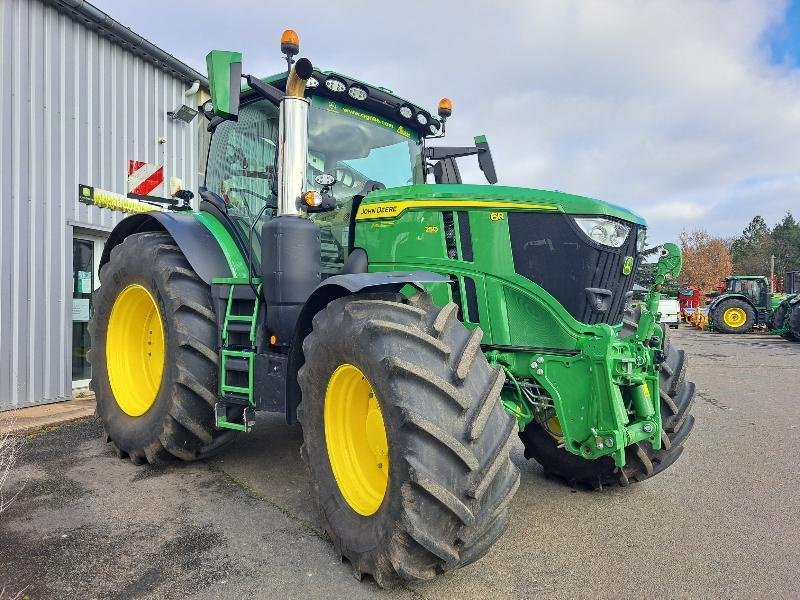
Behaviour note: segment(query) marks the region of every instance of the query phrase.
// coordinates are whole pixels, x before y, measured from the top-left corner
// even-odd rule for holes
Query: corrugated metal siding
[[[0,409],[62,400],[71,396],[71,368],[72,228],[79,227],[108,231],[123,215],[78,203],[77,185],[84,183],[125,194],[128,159],[165,164],[165,178],[180,176],[189,189],[197,189],[199,117],[190,125],[169,120],[165,113],[183,103],[195,107],[195,97],[184,98],[185,84],[117,46],[38,0],[1,0],[0,5],[0,83],[0,194],[0,245],[2,272],[0,291]]]

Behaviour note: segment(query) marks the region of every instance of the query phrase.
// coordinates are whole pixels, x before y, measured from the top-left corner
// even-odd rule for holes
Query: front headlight
[[[591,217],[593,218],[574,218],[575,222],[590,239],[600,244],[616,248],[621,247],[627,238],[630,227],[618,222],[607,219]]]

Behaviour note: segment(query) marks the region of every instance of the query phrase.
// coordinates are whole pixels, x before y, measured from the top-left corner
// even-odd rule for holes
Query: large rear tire
[[[788,321],[789,331],[787,334],[787,339],[796,342],[800,342],[800,302],[796,302],[793,306],[787,303],[787,307],[791,309]]]
[[[733,298],[723,301],[715,307],[713,314],[710,315],[710,319],[715,330],[728,334],[745,333],[753,328],[756,321],[756,315],[754,309],[749,303],[737,298]]]
[[[357,578],[369,573],[381,587],[390,587],[398,581],[422,581],[472,562],[483,556],[507,528],[509,503],[519,484],[519,472],[508,457],[517,423],[498,402],[505,375],[488,364],[480,348],[481,330],[469,331],[456,318],[455,304],[437,309],[425,294],[405,302],[398,296],[357,295],[333,301],[313,319],[313,330],[302,344],[306,360],[298,375],[304,397],[297,413],[304,430],[303,458],[308,464],[328,534],[340,555],[348,559]]]
[[[217,325],[209,287],[195,272],[168,233],[152,232],[131,235],[112,250],[110,260],[100,271],[101,286],[94,294],[94,313],[90,322],[92,378],[90,386],[96,394],[97,414],[104,426],[104,436],[120,457],[129,457],[135,463],[158,463],[175,458],[188,461],[202,458],[233,440],[233,432],[216,431],[213,408],[216,401],[218,359],[216,351]]]
[[[789,317],[792,311],[792,308],[789,304],[788,300],[783,300],[778,306],[772,316],[771,319],[770,329],[780,330],[786,327],[790,329]],[[794,337],[791,332],[791,329],[782,334],[782,337],[790,341],[794,341]]]
[[[662,427],[662,449],[656,452],[645,442],[636,443],[626,448],[626,467],[618,468],[609,456],[593,460],[586,460],[559,447],[560,441],[543,425],[536,422],[531,423],[519,434],[525,446],[525,458],[534,459],[542,465],[546,474],[562,480],[572,487],[583,486],[598,489],[616,484],[624,486],[650,478],[662,472],[679,458],[683,450],[683,446],[694,424],[694,417],[690,414],[695,392],[695,384],[685,380],[686,360],[685,353],[671,345],[665,331],[663,349],[665,359],[660,366],[660,388]],[[634,333],[638,317],[638,310],[626,313],[620,337],[625,337]]]

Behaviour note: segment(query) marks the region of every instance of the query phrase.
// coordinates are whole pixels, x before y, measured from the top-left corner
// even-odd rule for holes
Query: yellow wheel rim
[[[341,494],[355,512],[364,516],[372,515],[378,510],[384,498],[388,483],[389,463],[387,435],[378,399],[370,383],[361,370],[350,364],[341,364],[331,376],[326,391],[324,409],[325,436],[328,455],[333,473]]]
[[[563,439],[563,431],[561,427],[560,422],[557,416],[554,416],[549,419],[543,423],[544,428],[549,435],[554,439],[560,443]]]
[[[164,331],[159,311],[155,300],[149,291],[141,285],[134,284],[126,287],[115,300],[109,320],[106,342],[106,360],[109,379],[114,398],[121,410],[133,417],[141,416],[151,408],[155,401],[161,384],[165,355]]]
[[[737,307],[733,307],[727,309],[723,314],[723,321],[727,326],[736,328],[742,326],[746,321],[747,317],[746,312],[741,308]]]

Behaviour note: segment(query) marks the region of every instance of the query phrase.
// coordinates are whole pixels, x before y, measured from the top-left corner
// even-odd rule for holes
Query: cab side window
[[[260,234],[260,222],[253,227],[254,221],[262,222],[272,218],[276,207],[275,188],[277,160],[278,108],[266,101],[260,101],[241,107],[238,122],[225,122],[219,125],[213,135],[209,156],[205,187],[221,196],[228,206],[228,212],[246,239],[252,229],[256,236]]]

